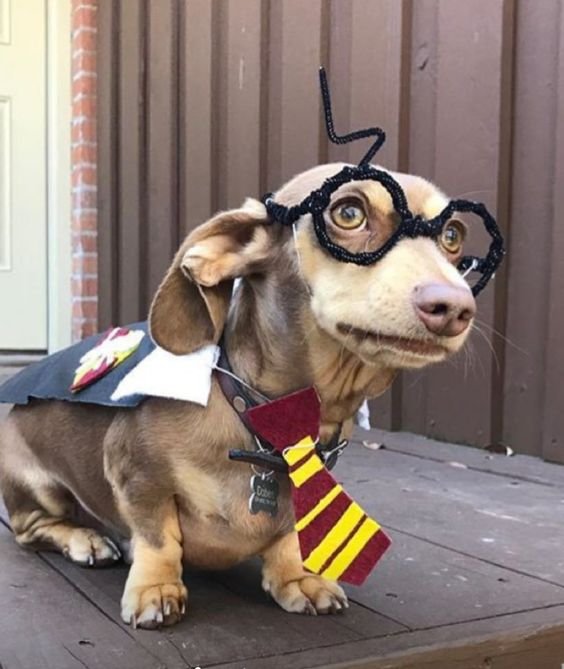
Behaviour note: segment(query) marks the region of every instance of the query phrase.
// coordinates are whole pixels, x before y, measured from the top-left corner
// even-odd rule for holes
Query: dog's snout
[[[436,335],[453,337],[460,334],[467,329],[476,312],[476,304],[471,291],[465,288],[447,284],[437,283],[430,283],[415,287],[414,295],[414,304],[416,313],[428,331]]]

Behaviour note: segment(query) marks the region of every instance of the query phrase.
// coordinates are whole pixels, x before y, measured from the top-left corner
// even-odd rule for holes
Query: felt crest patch
[[[104,376],[134,352],[138,347],[145,334],[142,330],[130,330],[126,328],[114,328],[107,331],[95,347],[86,352],[80,359],[80,365],[75,371],[73,381],[69,389],[74,393],[79,392]]]
[[[304,566],[310,571],[333,580],[340,580],[356,585],[363,583],[391,542],[378,523],[367,515],[364,511],[344,490],[328,471],[317,452],[315,439],[319,433],[320,415],[320,400],[314,389],[310,388],[250,409],[246,415],[254,430],[283,454],[284,460],[288,463],[292,499],[301,554]]]

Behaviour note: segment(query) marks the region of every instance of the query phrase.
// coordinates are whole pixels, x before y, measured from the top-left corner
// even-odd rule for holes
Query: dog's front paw
[[[121,603],[121,615],[124,622],[130,624],[135,628],[154,629],[159,627],[172,625],[178,622],[183,616],[186,610],[186,603],[188,595],[187,589],[182,582],[148,586],[136,586],[126,588]]]
[[[264,587],[285,611],[311,615],[335,613],[339,613],[349,606],[346,594],[336,582],[325,579],[320,576],[307,574],[300,579],[277,585],[265,583]]]

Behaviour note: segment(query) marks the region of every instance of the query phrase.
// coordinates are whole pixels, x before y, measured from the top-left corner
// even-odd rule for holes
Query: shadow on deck
[[[386,449],[369,450],[359,440],[351,445],[335,471],[351,494],[388,529],[395,542],[363,588],[348,587],[352,607],[342,616],[305,617],[284,613],[261,591],[258,565],[251,563],[221,574],[185,574],[190,593],[189,612],[184,622],[163,632],[133,631],[119,620],[119,601],[127,571],[125,566],[104,570],[80,569],[54,554],[25,552],[13,542],[5,516],[0,519],[0,666],[4,669],[99,669],[214,667],[225,669],[273,669],[327,667],[470,669],[559,669],[564,658],[564,468],[524,456],[508,458],[458,446],[444,444],[405,434],[389,434],[372,430],[368,440],[386,444]]]

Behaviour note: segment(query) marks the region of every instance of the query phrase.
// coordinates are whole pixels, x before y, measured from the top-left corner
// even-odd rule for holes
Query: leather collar
[[[239,449],[233,449],[229,451],[229,458],[235,461],[245,462],[283,473],[288,473],[288,467],[281,455],[273,446],[258,436],[252,427],[246,415],[246,410],[271,400],[240,381],[233,371],[224,347],[220,343],[220,355],[216,369],[216,377],[226,399],[255,440],[257,447],[257,451],[250,451]],[[317,444],[316,448],[319,455],[328,469],[332,469],[348,442],[340,439],[341,425],[338,430],[327,444]]]

